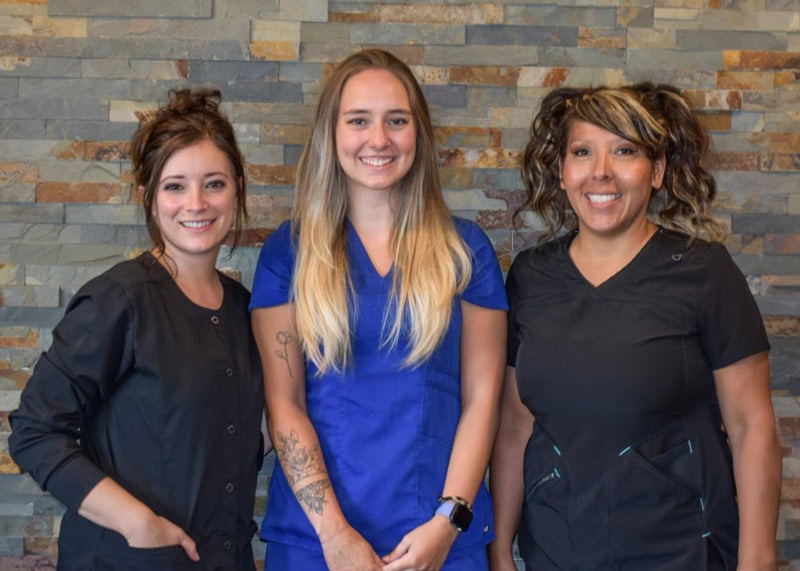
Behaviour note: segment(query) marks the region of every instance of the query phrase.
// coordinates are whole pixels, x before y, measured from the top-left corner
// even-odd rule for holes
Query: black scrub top
[[[224,294],[221,307],[215,311],[192,304],[153,255],[148,253],[122,263],[84,285],[72,299],[61,322],[53,330],[53,345],[42,355],[21,396],[20,408],[11,414],[10,452],[15,461],[68,508],[60,527],[58,571],[182,571],[254,571],[251,540],[256,528],[253,518],[255,485],[263,448],[260,429],[263,406],[263,388],[259,356],[250,330],[247,289],[220,273]],[[181,527],[196,542],[201,561],[193,564],[179,546],[150,549],[131,548],[120,534],[94,524],[76,513],[89,491],[107,475],[159,515]]]
[[[660,228],[629,264],[596,288],[574,266],[567,252],[574,233],[518,255],[506,280],[510,307],[508,363],[515,368],[520,397],[537,419],[525,452],[523,512],[519,532],[520,549],[528,569],[670,570],[736,569],[738,522],[731,458],[714,387],[712,372],[770,347],[760,314],[745,280],[722,245],[696,241],[689,245],[687,237]]]

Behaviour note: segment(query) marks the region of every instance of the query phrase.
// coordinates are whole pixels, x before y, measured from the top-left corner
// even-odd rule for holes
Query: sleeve
[[[19,408],[11,413],[9,418],[12,430],[9,440],[9,450],[15,462],[32,476],[37,483],[71,510],[77,510],[87,494],[105,475],[83,452],[78,441],[83,427],[102,403],[110,398],[117,381],[132,362],[132,330],[133,318],[125,291],[113,280],[100,276],[81,288],[70,303],[63,318],[53,331],[53,344],[40,358],[22,393]]]
[[[519,329],[516,320],[516,314],[515,307],[518,289],[517,280],[520,256],[519,255],[512,265],[507,277],[505,288],[509,306],[509,314],[507,322],[508,329],[507,334],[507,366],[511,367],[515,367],[519,343]]]
[[[291,226],[289,221],[285,221],[267,238],[262,247],[256,267],[249,307],[250,310],[262,307],[270,307],[285,304],[290,300],[292,276],[294,268],[295,256],[291,233]]]
[[[461,296],[462,299],[472,304],[492,309],[507,310],[508,306],[504,289],[502,275],[494,249],[488,237],[476,224],[457,219],[457,228],[458,228],[471,253],[472,268],[470,281]]]
[[[710,245],[708,252],[708,259],[703,270],[704,276],[704,292],[698,312],[701,342],[711,365],[714,370],[730,365],[746,357],[770,348],[766,332],[760,312],[743,274],[733,261],[724,245]]]

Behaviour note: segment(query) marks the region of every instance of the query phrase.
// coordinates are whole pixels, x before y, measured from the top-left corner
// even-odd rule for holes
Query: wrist
[[[332,514],[320,522],[319,527],[316,532],[321,545],[323,545],[330,540],[344,532],[350,527],[343,514]]]
[[[150,508],[143,504],[139,504],[124,510],[120,510],[120,517],[116,531],[117,531],[130,543],[132,539],[138,538],[143,536],[156,525],[158,517]]]

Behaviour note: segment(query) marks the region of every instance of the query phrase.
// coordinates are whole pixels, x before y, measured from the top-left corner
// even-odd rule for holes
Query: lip
[[[192,231],[199,232],[203,231],[211,227],[216,220],[216,218],[211,219],[193,220],[183,220],[178,222],[181,227],[188,230]]]
[[[597,207],[601,207],[615,203],[622,198],[622,193],[600,192],[586,192],[585,196],[591,205]]]
[[[396,161],[396,157],[392,156],[361,156],[357,158],[361,164],[371,168],[382,168],[386,167],[390,165]]]

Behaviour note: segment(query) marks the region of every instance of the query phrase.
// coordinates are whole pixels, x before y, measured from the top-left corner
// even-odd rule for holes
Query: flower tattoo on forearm
[[[299,446],[299,436],[293,428],[288,436],[279,431],[277,432],[278,442],[276,448],[276,452],[290,488],[300,481],[312,476],[325,473],[321,452],[318,443],[310,448]]]
[[[306,505],[309,510],[317,514],[322,514],[324,508],[324,504],[328,503],[325,499],[325,490],[331,487],[328,478],[310,484],[296,491],[295,494],[298,500]]]
[[[293,376],[289,360],[288,351],[288,344],[292,342],[293,338],[291,334],[285,331],[279,331],[276,335],[277,342],[283,346],[283,349],[275,349],[275,355],[286,362],[288,371],[290,378],[293,378]]]

